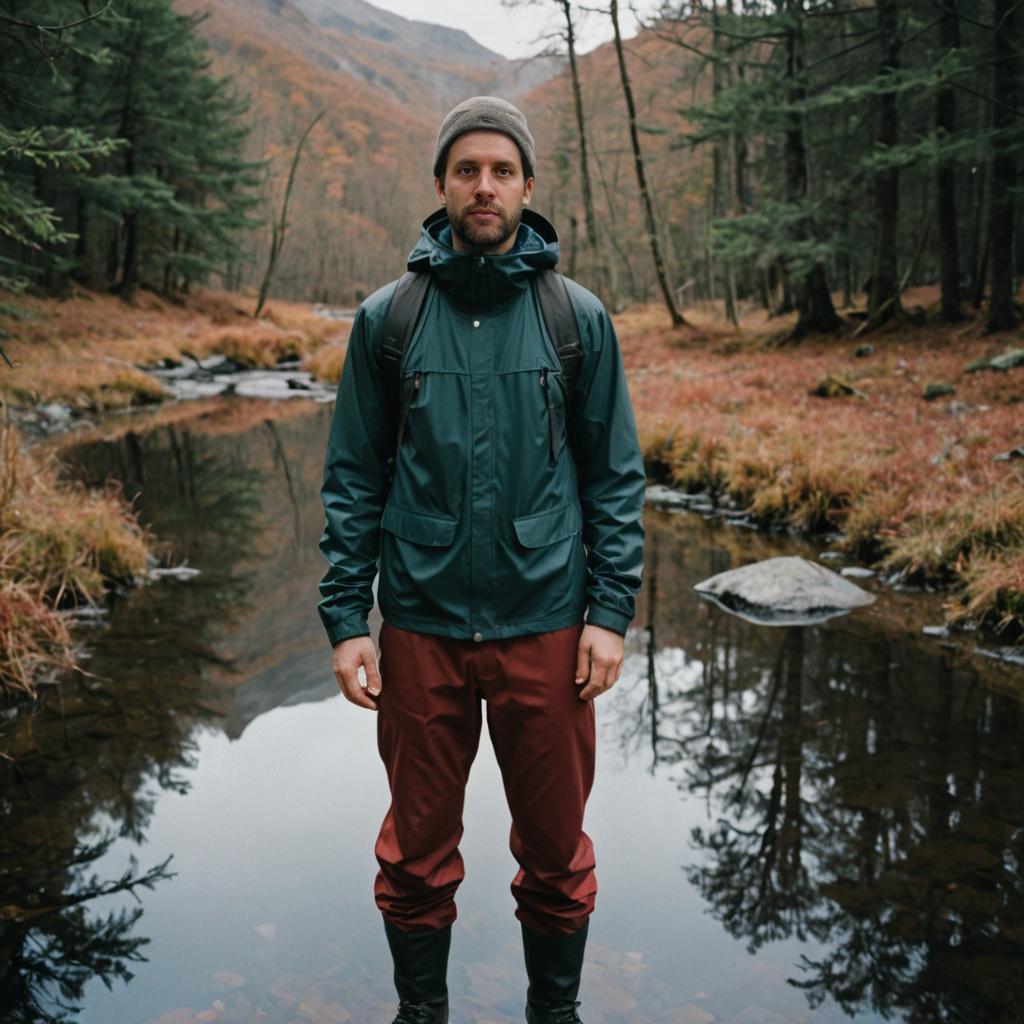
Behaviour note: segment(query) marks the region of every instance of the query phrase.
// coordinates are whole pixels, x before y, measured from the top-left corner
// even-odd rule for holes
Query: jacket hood
[[[528,285],[532,275],[539,270],[556,266],[559,256],[558,239],[554,228],[548,220],[528,208],[524,209],[514,245],[507,253],[492,255],[473,255],[455,250],[452,245],[452,233],[446,209],[441,208],[430,215],[422,224],[420,238],[409,255],[407,269],[419,272],[430,271],[436,284],[459,306],[471,311],[499,308],[514,300]]]

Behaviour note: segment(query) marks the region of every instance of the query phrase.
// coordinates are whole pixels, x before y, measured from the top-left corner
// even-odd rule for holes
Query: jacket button
[[[473,325],[476,329],[477,328],[481,325],[479,320],[475,320],[473,321]]]
[[[480,632],[476,632],[473,636],[473,641],[479,642],[483,640],[483,636]]]

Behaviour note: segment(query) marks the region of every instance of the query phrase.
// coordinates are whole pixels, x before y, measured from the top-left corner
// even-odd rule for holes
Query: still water
[[[0,724],[0,1020],[125,1024],[227,1022],[387,1024],[394,1012],[387,950],[372,896],[374,838],[388,800],[375,745],[375,718],[339,697],[314,604],[321,568],[319,478],[331,408],[303,403],[214,402],[80,440],[67,453],[88,480],[121,479],[144,519],[200,575],[125,592],[89,641],[88,675],[48,691],[40,706]],[[677,513],[649,511],[646,583],[620,684],[598,700],[599,767],[585,827],[595,841],[600,889],[581,995],[586,1024],[775,1024],[896,1021],[1018,1024],[1024,1020],[1024,670],[956,652],[919,633],[940,614],[933,598],[887,593],[873,607],[816,627],[783,629],[750,625],[697,599],[691,586],[714,572],[779,553],[817,554],[818,549]],[[454,1023],[521,1021],[525,984],[509,885],[516,869],[507,848],[509,819],[485,729],[466,804],[465,861],[450,973]]]

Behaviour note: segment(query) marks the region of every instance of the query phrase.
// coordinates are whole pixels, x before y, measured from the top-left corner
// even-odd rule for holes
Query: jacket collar
[[[409,256],[407,266],[412,271],[430,271],[436,284],[457,305],[470,311],[481,311],[503,307],[516,298],[528,286],[533,273],[556,265],[559,255],[557,233],[548,220],[527,208],[523,212],[515,243],[509,251],[503,254],[480,256],[459,252],[452,247],[451,229],[446,210],[441,208],[430,215],[422,224],[420,237]]]

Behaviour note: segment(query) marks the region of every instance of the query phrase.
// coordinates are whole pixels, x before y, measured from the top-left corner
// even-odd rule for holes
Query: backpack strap
[[[430,273],[408,271],[399,279],[391,299],[384,323],[383,336],[376,353],[378,368],[383,379],[385,394],[397,400],[397,410],[393,406],[394,418],[397,423],[395,452],[400,446],[410,405],[414,396],[414,383],[412,379],[401,382],[401,370],[405,354],[423,308],[430,285]],[[393,470],[394,454],[388,467]]]
[[[563,372],[570,410],[575,386],[583,358],[583,350],[578,325],[564,278],[552,269],[545,269],[535,275],[537,293],[547,334],[554,348]]]
[[[538,272],[535,276],[537,294],[547,335],[561,366],[566,390],[566,419],[571,419],[576,384],[583,358],[583,351],[577,322],[564,278],[549,268]],[[546,370],[542,375],[542,383],[545,387],[548,407],[550,454],[553,463],[560,446],[561,434],[547,383]]]

